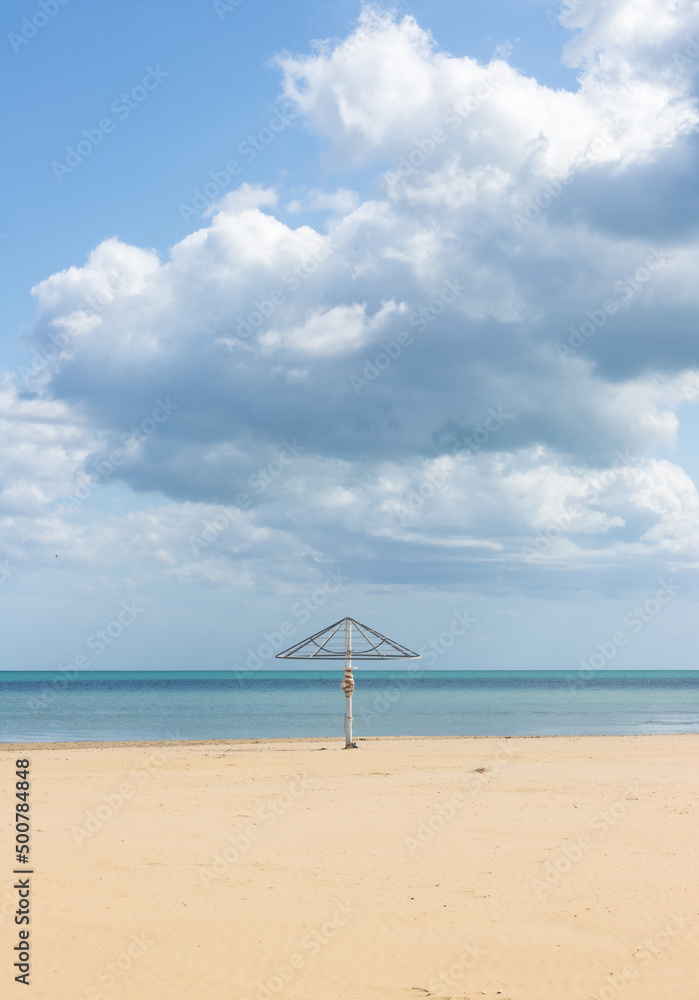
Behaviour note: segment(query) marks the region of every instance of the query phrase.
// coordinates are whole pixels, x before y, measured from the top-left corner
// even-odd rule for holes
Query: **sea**
[[[342,670],[289,671],[164,671],[0,672],[0,742],[39,742],[203,740],[308,737],[342,737],[345,701],[340,685]],[[454,671],[357,669],[353,702],[354,738],[402,735],[425,736],[469,735],[506,736],[685,733],[699,732],[699,671]]]

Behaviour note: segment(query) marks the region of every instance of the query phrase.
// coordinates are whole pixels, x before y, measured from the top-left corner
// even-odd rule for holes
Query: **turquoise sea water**
[[[341,737],[343,733],[344,697],[340,689],[341,670],[317,671],[259,671],[250,673],[190,671],[166,672],[0,672],[0,742],[169,740],[174,739],[224,739],[302,736]],[[357,669],[353,706],[355,736],[410,735],[563,735],[699,732],[699,671],[538,671],[387,671]]]

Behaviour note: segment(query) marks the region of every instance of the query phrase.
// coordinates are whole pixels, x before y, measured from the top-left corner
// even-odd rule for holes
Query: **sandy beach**
[[[25,996],[12,981],[17,891],[14,887],[13,770],[18,755],[31,760],[31,993],[38,1000],[128,1000],[152,997],[223,1000],[402,1000],[430,995],[472,1000],[485,996],[507,1000],[696,1000],[699,988],[699,738],[679,735],[621,737],[370,739],[345,752],[339,739],[189,743],[3,746],[1,815],[3,871],[0,936],[4,984]]]

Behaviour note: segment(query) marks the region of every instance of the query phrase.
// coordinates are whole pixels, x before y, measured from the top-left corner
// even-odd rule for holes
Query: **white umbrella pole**
[[[345,670],[343,680],[341,686],[345,694],[345,737],[346,739],[345,748],[357,747],[353,742],[352,721],[352,696],[354,688],[354,681],[352,672],[351,649],[351,623],[349,619],[345,620]]]

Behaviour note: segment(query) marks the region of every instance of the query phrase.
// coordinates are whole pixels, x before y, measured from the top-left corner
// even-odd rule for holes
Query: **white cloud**
[[[696,392],[697,238],[669,239],[662,266],[639,278],[653,246],[645,233],[631,235],[591,222],[585,176],[611,181],[621,169],[627,177],[680,142],[698,123],[686,68],[667,59],[691,24],[696,8],[646,2],[640,19],[629,3],[581,4],[566,22],[577,31],[566,57],[580,67],[580,87],[574,92],[550,90],[497,58],[487,66],[443,52],[417,23],[366,8],[357,32],[310,55],[280,58],[286,94],[329,146],[329,163],[381,166],[369,201],[346,189],[312,188],[302,197],[247,183],[224,197],[203,226],[175,245],[167,258],[109,238],[85,262],[37,284],[36,373],[24,398],[7,381],[3,420],[7,477],[1,486],[5,547],[30,561],[52,540],[60,541],[76,566],[136,563],[179,582],[214,587],[241,586],[344,560],[374,582],[409,551],[416,568],[447,578],[526,562],[521,548],[563,519],[531,573],[558,566],[697,556],[697,490],[678,466],[643,455],[675,444],[678,406]],[[172,399],[176,411],[116,464],[110,480],[167,500],[125,513],[103,513],[86,501],[79,520],[55,505],[94,461],[111,453],[163,398]],[[252,502],[195,556],[187,539],[244,495]],[[274,215],[281,198],[289,210],[326,213],[323,225],[288,226]],[[555,347],[586,324],[588,331],[567,361]],[[510,415],[482,440],[489,412],[501,406]],[[619,451],[635,459],[599,488]],[[424,500],[410,516],[399,513],[413,494]],[[372,372],[360,394],[351,376]]]
[[[83,426],[79,415],[62,402],[39,398],[19,396],[14,381],[5,374],[0,383],[0,513],[10,518],[6,525],[19,515],[36,515],[58,499],[68,489],[76,465],[86,459],[91,450],[99,445],[100,435]]]
[[[653,30],[658,23],[664,46],[682,43],[692,22],[698,27],[695,3],[691,12],[669,9],[664,0],[648,0],[640,17],[634,0],[619,0],[605,17],[606,5],[582,2],[568,21],[586,24],[567,51],[570,62],[582,66],[579,89],[575,93],[547,88],[509,66],[502,58],[483,66],[470,57],[456,58],[438,50],[433,38],[408,15],[399,21],[371,5],[364,8],[358,28],[345,41],[306,57],[283,56],[278,60],[285,74],[284,92],[316,132],[332,141],[332,160],[358,163],[378,155],[403,161],[426,154],[431,171],[446,154],[459,153],[465,169],[487,165],[511,172],[527,165],[529,174],[559,178],[594,161],[628,165],[667,145],[697,125],[697,111],[686,91],[686,73],[669,61],[635,67],[638,54],[657,41]],[[596,153],[589,149],[597,141]]]
[[[272,353],[282,345],[302,355],[338,355],[360,348],[384,330],[388,319],[406,312],[406,306],[392,301],[383,303],[373,316],[366,317],[366,303],[354,303],[350,306],[336,306],[324,312],[319,311],[311,313],[302,326],[294,327],[282,332],[274,329],[260,336],[260,343],[264,351]]]
[[[361,199],[357,192],[346,188],[340,188],[335,191],[330,192],[317,188],[313,188],[302,198],[290,201],[286,209],[294,215],[302,211],[329,211],[340,216],[348,214],[359,206]]]

